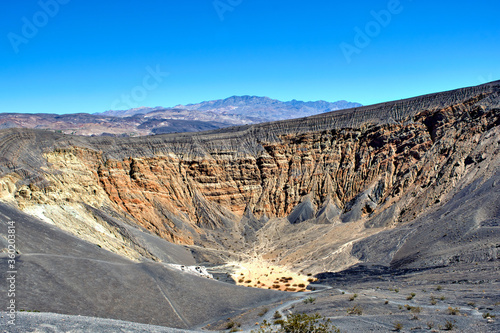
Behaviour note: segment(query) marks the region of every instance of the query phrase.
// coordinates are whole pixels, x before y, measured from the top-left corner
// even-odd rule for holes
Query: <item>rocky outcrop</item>
[[[384,228],[415,219],[419,214],[444,200],[456,184],[469,173],[473,165],[491,155],[474,153],[483,136],[500,124],[499,99],[500,81],[486,85],[388,103],[319,115],[307,118],[226,129],[208,132],[138,138],[87,138],[53,134],[39,131],[7,130],[1,132],[0,152],[4,199],[9,199],[27,211],[39,205],[80,205],[84,203],[92,207],[109,209],[172,242],[222,249],[251,247],[244,222],[258,225],[263,218],[288,218],[288,224],[314,223],[318,227],[361,221],[368,228]]]

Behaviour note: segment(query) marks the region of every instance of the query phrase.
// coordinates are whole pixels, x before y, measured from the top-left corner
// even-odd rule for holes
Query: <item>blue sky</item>
[[[473,85],[500,79],[500,24],[498,20],[499,1],[471,1],[376,0],[372,1],[216,0],[127,0],[118,1],[70,0],[45,0],[37,1],[5,0],[0,15],[0,112],[91,113],[142,106],[171,106],[227,97],[234,95],[258,95],[284,100],[346,100],[369,104]]]

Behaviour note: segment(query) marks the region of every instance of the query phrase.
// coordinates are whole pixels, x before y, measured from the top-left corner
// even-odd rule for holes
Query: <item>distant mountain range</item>
[[[306,102],[295,100],[285,102],[266,97],[252,96],[234,96],[224,99],[205,101],[200,103],[184,105],[178,105],[172,108],[165,108],[161,107],[149,108],[145,107],[126,110],[110,110],[99,114],[101,115],[119,117],[127,117],[139,114],[147,114],[153,112],[159,112],[167,110],[178,110],[199,111],[210,114],[228,116],[240,119],[246,123],[250,123],[290,119],[343,109],[358,107],[363,105],[358,103],[354,103],[342,100],[337,102],[317,101]]]
[[[68,134],[85,135],[142,136],[146,135],[179,132],[189,132],[215,129],[237,125],[250,124],[305,117],[317,114],[361,106],[361,104],[344,101],[332,102],[323,101],[307,102],[295,100],[284,102],[266,97],[248,96],[233,96],[226,99],[207,101],[195,104],[181,105],[169,108],[159,107],[151,108],[147,107],[124,110],[111,110],[94,114],[68,114],[64,115],[48,114],[0,114],[0,128],[34,128],[58,131]]]
[[[260,120],[268,121],[290,119],[308,116],[321,113],[362,106],[361,104],[344,101],[330,102],[323,101],[307,102],[299,101],[295,100],[284,102],[266,97],[248,96],[233,96],[226,99],[209,101],[196,104],[190,104],[185,106],[181,105],[174,107],[177,109],[181,109],[203,111],[211,111],[223,113],[229,113],[252,119],[256,118]]]

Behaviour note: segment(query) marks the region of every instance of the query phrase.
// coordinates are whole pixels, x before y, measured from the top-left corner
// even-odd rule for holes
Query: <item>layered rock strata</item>
[[[498,153],[498,141],[478,152],[477,146],[500,125],[500,81],[485,85],[300,119],[232,128],[208,132],[135,138],[94,138],[70,136],[30,130],[6,130],[0,132],[2,200],[11,201],[25,211],[62,225],[61,220],[75,215],[81,226],[92,216],[94,226],[66,227],[85,233],[94,228],[114,239],[121,237],[118,228],[91,213],[91,209],[105,210],[129,223],[134,223],[172,242],[240,252],[261,245],[263,240],[255,232],[267,224],[285,217],[290,226],[306,222],[330,228],[338,224],[361,222],[365,228],[388,228],[414,219],[431,207],[440,203],[460,180],[467,175],[478,162]],[[122,252],[121,246],[127,239],[105,245],[116,252]],[[278,259],[288,263],[299,260],[296,255]]]

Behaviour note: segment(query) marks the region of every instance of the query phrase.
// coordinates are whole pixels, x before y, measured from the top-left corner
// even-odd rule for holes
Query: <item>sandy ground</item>
[[[306,287],[312,282],[316,280],[314,277],[293,272],[284,267],[273,265],[266,261],[256,259],[254,260],[242,263],[230,263],[228,264],[234,267],[232,277],[238,285],[257,288],[280,290],[282,291],[299,292],[306,291]]]

